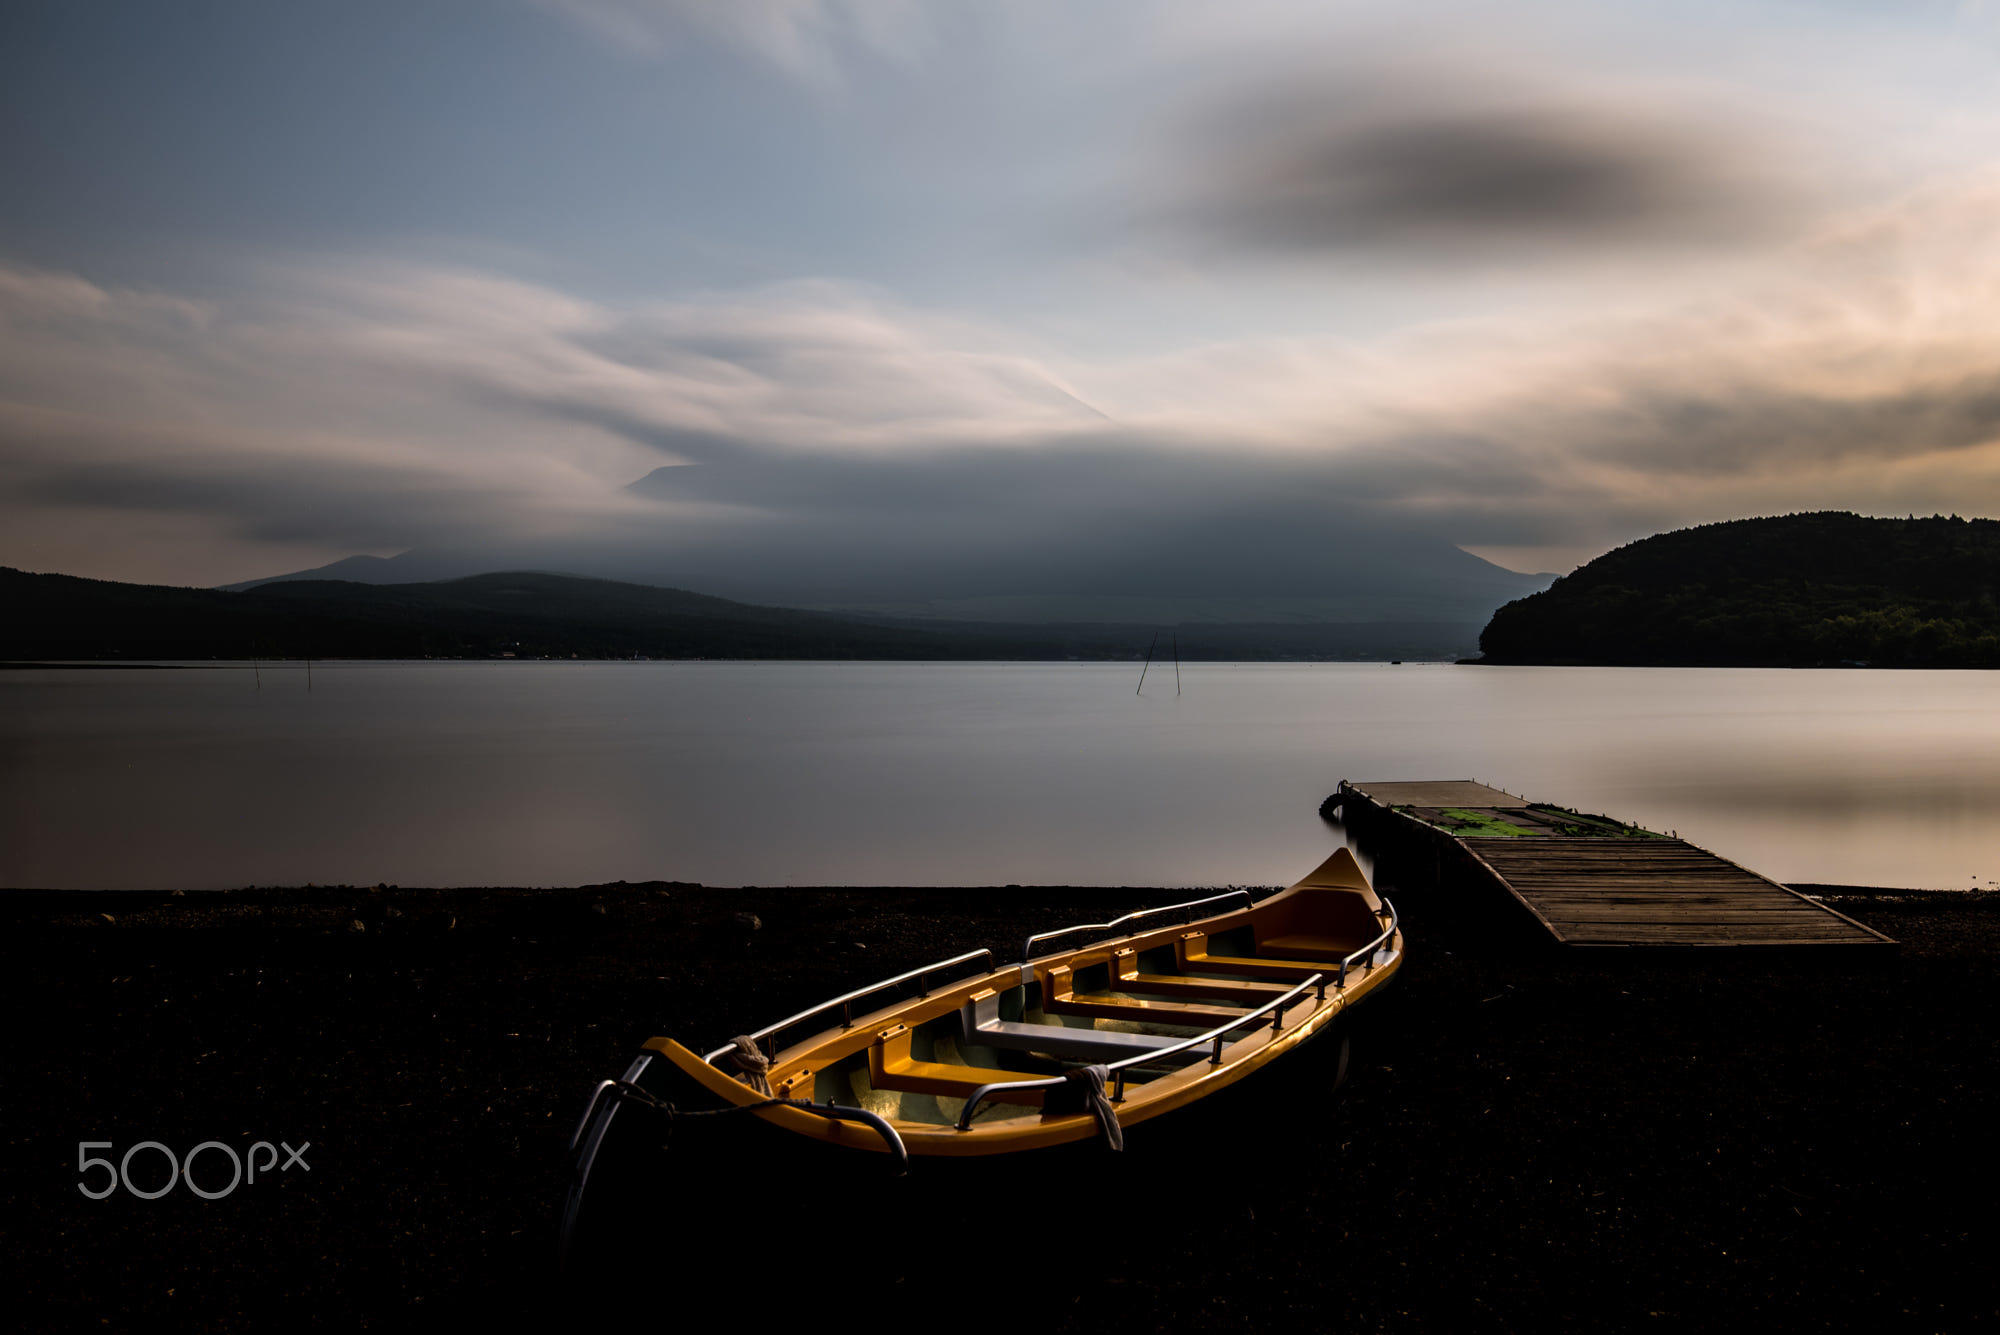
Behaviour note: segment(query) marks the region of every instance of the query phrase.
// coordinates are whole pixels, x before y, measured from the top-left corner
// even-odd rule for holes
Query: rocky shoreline
[[[546,1297],[566,1140],[585,1093],[655,1032],[716,1040],[852,985],[979,944],[1011,956],[1028,932],[1184,895],[1145,888],[717,889],[662,882],[559,890],[257,889],[222,892],[10,892],[0,897],[7,1000],[7,1247],[38,1319],[51,1324],[240,1329],[309,1322],[343,1328],[405,1324],[411,1313],[499,1302],[518,1312]],[[2000,894],[1812,888],[1831,904],[1903,942],[1890,958],[1563,954],[1510,935],[1436,889],[1399,897],[1412,952],[1403,975],[1357,1032],[1353,1079],[1320,1123],[1216,1169],[1242,1175],[1226,1209],[1193,1212],[1173,1254],[1123,1254],[1105,1232],[1089,1272],[1052,1271],[1036,1301],[1056,1329],[1268,1328],[1276,1320],[1439,1331],[1549,1321],[1594,1327],[1960,1327],[1992,1315],[1993,1172],[1977,1152],[2000,1113],[2000,1042],[1990,1021],[2000,946]],[[79,1142],[249,1143],[311,1140],[310,1168],[212,1202],[178,1190],[158,1200],[85,1200],[76,1186]]]

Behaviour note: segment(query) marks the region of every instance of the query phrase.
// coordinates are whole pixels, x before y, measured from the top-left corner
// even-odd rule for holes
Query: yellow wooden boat
[[[962,1162],[1100,1141],[1121,1147],[1125,1132],[1224,1089],[1336,1026],[1338,1018],[1386,984],[1401,966],[1403,941],[1394,907],[1376,893],[1345,847],[1297,883],[1260,901],[1241,890],[1029,937],[1019,963],[998,965],[989,949],[968,952],[844,994],[702,1054],[669,1037],[652,1038],[621,1078],[599,1083],[572,1138],[573,1174],[563,1229],[566,1246],[593,1181],[618,1174],[605,1150],[615,1130],[648,1142],[721,1132],[727,1158],[866,1160],[900,1171],[913,1160]],[[1146,926],[1147,921],[1204,912],[1193,920]],[[1050,952],[1054,942],[1087,942]]]

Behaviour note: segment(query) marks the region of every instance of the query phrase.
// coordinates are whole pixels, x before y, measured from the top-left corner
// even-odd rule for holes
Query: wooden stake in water
[[[1142,668],[1142,672],[1135,695],[1142,693],[1146,673],[1150,666],[1150,661],[1157,643],[1157,631],[1148,649],[1145,664]]]
[[[1177,698],[1181,693],[1181,684],[1180,663],[1178,652],[1177,631],[1173,635],[1173,645],[1176,679],[1176,692]]]

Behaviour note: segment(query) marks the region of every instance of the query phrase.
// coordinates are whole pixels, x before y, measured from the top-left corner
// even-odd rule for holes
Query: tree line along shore
[[[2000,521],[1951,517],[1876,519],[1830,511],[1708,525],[1646,538],[1600,557],[1536,594],[1501,607],[1481,635],[1481,661],[1496,664],[1573,664],[1621,666],[1702,666],[2000,668]]]

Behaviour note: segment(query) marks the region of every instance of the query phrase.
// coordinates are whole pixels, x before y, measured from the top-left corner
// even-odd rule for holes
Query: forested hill
[[[1842,512],[1822,512],[1713,524],[1654,536],[1607,553],[1541,592],[1501,607],[1481,635],[1482,662],[1508,664],[1783,666],[2000,667],[2000,520],[1956,518],[1873,519]]]

